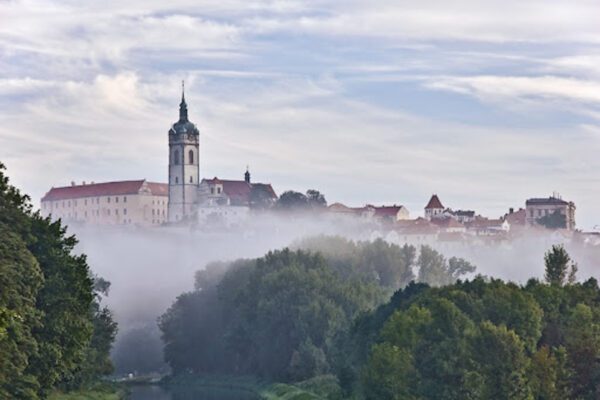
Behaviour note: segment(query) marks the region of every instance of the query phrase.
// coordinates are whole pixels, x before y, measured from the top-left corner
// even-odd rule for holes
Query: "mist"
[[[304,238],[320,235],[339,236],[353,240],[369,241],[378,238],[400,245],[405,243],[398,236],[385,231],[381,226],[365,220],[320,215],[286,216],[264,215],[236,228],[209,231],[185,227],[132,228],[92,226],[73,226],[68,231],[75,233],[80,241],[77,250],[87,255],[93,273],[111,281],[110,294],[103,302],[112,310],[119,325],[119,332],[113,353],[117,374],[137,371],[146,372],[143,363],[163,371],[166,367],[161,361],[162,346],[156,322],[180,294],[193,290],[195,272],[204,268],[209,262],[261,257],[270,250],[280,249],[298,243]],[[547,235],[536,230],[536,234],[523,235],[516,239],[485,244],[468,242],[448,242],[438,241],[426,243],[448,257],[455,256],[464,258],[477,266],[476,274],[523,283],[532,278],[544,279],[544,253],[554,244],[564,244],[574,261],[578,263],[580,280],[598,276],[597,262],[600,248],[568,242],[548,231]],[[118,354],[129,349],[133,354]],[[143,354],[135,354],[143,348]]]

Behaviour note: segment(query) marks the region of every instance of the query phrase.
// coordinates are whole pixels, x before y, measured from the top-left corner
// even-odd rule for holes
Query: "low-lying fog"
[[[88,261],[94,273],[112,282],[109,297],[104,301],[113,311],[119,324],[119,339],[128,332],[141,327],[155,327],[157,317],[167,309],[178,295],[193,288],[194,272],[203,268],[210,261],[260,257],[270,250],[282,248],[304,237],[322,234],[338,235],[357,240],[369,240],[382,235],[377,230],[356,220],[340,220],[330,221],[312,217],[308,218],[262,219],[260,224],[236,230],[206,232],[184,228],[125,229],[121,227],[82,226],[71,229],[80,239],[78,250],[88,255]],[[462,243],[436,243],[432,246],[446,255],[463,257],[477,265],[477,273],[513,281],[524,282],[531,277],[543,278],[543,254],[550,246],[562,242],[551,235],[517,239],[511,242],[492,245],[477,245]],[[580,280],[599,276],[596,266],[600,249],[565,244],[573,259],[578,263]]]

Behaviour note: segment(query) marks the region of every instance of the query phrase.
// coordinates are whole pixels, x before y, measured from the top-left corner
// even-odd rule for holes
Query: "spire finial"
[[[246,171],[244,175],[244,179],[246,183],[250,184],[251,175],[250,174],[249,170],[249,166],[247,165]]]
[[[184,80],[182,80],[182,97],[180,105],[180,121],[187,121],[188,117],[188,114],[187,105],[185,101],[184,92],[185,87],[184,84]]]

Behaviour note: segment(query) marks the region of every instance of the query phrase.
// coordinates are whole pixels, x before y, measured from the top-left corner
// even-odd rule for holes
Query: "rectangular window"
[[[107,197],[107,203],[110,203],[110,197]]]
[[[118,203],[119,202],[119,198],[117,197],[115,197],[115,202]]]
[[[84,205],[87,206],[87,199],[84,200]]]
[[[127,202],[127,198],[125,195],[123,198],[123,202],[127,203],[125,202]]]
[[[123,210],[123,215],[127,215],[127,210],[125,207]]]
[[[119,210],[117,209],[115,209],[115,215],[119,216],[117,215],[119,215]]]

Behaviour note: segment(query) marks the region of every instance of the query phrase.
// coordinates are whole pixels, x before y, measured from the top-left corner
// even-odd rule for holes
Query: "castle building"
[[[165,183],[149,182],[145,180],[126,181],[95,183],[76,185],[73,181],[70,186],[52,188],[41,200],[41,211],[44,216],[51,216],[55,219],[61,219],[67,222],[74,222],[104,225],[131,225],[148,226],[157,225],[165,222],[167,217],[168,187]]]
[[[562,199],[557,195],[553,195],[547,198],[531,198],[526,201],[525,215],[526,217],[526,224],[530,226],[541,225],[545,218],[552,218],[553,214],[559,213],[562,217],[565,225],[561,227],[570,230],[575,230],[575,204],[572,202],[566,201]]]
[[[216,222],[224,220],[229,226],[248,214],[250,208],[269,208],[278,198],[270,183],[252,183],[250,173],[247,168],[243,180],[200,179],[199,140],[199,129],[188,119],[188,110],[182,83],[182,95],[179,107],[179,118],[168,131],[168,184],[149,182],[145,180],[108,182],[77,185],[53,188],[42,198],[41,205],[43,214],[70,221],[75,221],[95,224],[146,225],[156,225],[166,223],[204,222],[209,221]]]

